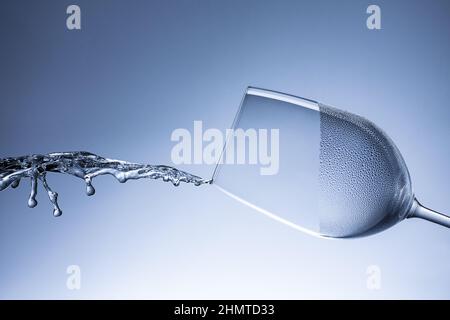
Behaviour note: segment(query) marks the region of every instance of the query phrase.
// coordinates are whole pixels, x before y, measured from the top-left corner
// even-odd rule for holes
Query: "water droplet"
[[[62,210],[61,210],[58,208],[54,208],[53,212],[53,216],[56,217],[58,217],[62,215]]]
[[[31,197],[30,197],[28,201],[28,206],[29,208],[33,208],[37,206],[37,200]]]
[[[95,189],[91,184],[87,184],[86,187],[86,194],[89,196],[91,196],[95,194]]]

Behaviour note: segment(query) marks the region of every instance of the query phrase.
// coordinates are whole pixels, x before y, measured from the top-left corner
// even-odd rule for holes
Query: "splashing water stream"
[[[28,206],[33,209],[37,204],[36,200],[38,181],[42,181],[41,182],[48,195],[50,201],[53,205],[53,213],[55,217],[59,216],[63,213],[58,204],[58,193],[53,191],[48,184],[46,177],[48,172],[68,174],[83,179],[86,184],[86,193],[89,197],[94,194],[95,190],[92,184],[92,179],[97,176],[102,175],[113,175],[119,182],[123,183],[131,179],[141,179],[145,178],[156,179],[162,178],[166,182],[172,182],[173,186],[178,186],[180,182],[191,183],[197,186],[204,184],[210,184],[212,180],[206,180],[196,176],[169,166],[161,165],[153,165],[132,163],[124,161],[105,158],[88,152],[76,151],[78,152],[64,152],[52,153],[44,155],[38,154],[0,159],[0,192],[10,186],[15,189],[23,178],[30,178],[31,182],[31,190],[28,202]]]

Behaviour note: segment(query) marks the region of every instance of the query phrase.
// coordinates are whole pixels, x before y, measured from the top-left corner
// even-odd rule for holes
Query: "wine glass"
[[[212,183],[225,193],[275,220],[312,235],[331,238],[348,238],[366,236],[382,231],[407,218],[420,218],[450,227],[450,217],[424,207],[415,199],[406,165],[399,151],[390,138],[374,124],[361,117],[311,100],[264,89],[249,87],[246,91],[220,159],[213,174]],[[269,154],[272,162],[267,161]]]

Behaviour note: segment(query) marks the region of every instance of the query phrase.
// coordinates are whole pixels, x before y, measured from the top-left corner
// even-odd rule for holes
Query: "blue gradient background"
[[[204,120],[204,127],[229,128],[247,84],[316,99],[366,117],[384,129],[400,148],[411,174],[416,194],[426,206],[449,213],[449,159],[450,1],[216,1],[6,1],[2,2],[0,13],[0,157],[68,150],[87,150],[112,158],[151,163],[170,163],[171,133],[175,128],[191,128],[194,120]],[[82,180],[54,174],[48,180],[59,193],[64,215],[55,220],[45,195],[40,189],[38,208],[27,209],[28,184],[0,193],[0,298],[295,298],[450,298],[450,230],[423,221],[407,220],[380,234],[358,240],[330,241],[313,238],[273,221],[231,199],[213,187],[182,186],[177,189],[158,181],[136,181],[121,185],[108,176],[95,180],[97,194],[92,198],[86,197]],[[77,3],[82,9],[82,31],[67,31],[65,24],[67,5]],[[372,32],[366,28],[367,5],[378,4],[382,11],[382,30]],[[66,267],[73,264],[81,266],[81,291],[66,289]],[[381,290],[366,289],[368,265],[381,267]],[[213,166],[183,166],[198,175],[211,176]]]

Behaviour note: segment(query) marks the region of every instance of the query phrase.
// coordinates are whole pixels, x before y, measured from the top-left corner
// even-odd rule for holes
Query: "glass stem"
[[[427,208],[421,205],[417,199],[415,199],[407,218],[419,218],[427,220],[441,225],[450,228],[450,216],[449,216]]]

